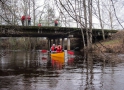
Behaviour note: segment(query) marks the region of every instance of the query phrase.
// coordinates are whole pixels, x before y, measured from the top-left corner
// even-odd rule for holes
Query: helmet
[[[55,44],[52,45],[55,46]]]

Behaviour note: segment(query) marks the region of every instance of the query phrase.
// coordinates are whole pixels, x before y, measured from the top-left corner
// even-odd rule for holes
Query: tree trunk
[[[90,44],[89,43],[90,47],[89,45],[90,49],[92,46],[92,0],[89,0],[88,3],[89,15],[89,32]]]
[[[80,23],[81,33],[82,33],[82,42],[83,42],[83,46],[86,47],[86,43],[85,42],[84,32],[83,32],[85,30],[83,29],[84,27],[83,24],[81,23],[82,22],[82,18],[80,17],[83,12],[82,12],[82,9],[81,10],[79,10],[79,15],[78,18],[76,17],[76,21],[79,23]],[[78,2],[78,8],[80,9],[82,6],[81,6],[82,4],[81,4],[81,0]],[[79,20],[78,20],[79,19]]]
[[[100,5],[99,0],[98,1],[98,8],[99,18],[100,24],[102,31],[103,40],[105,40],[105,36],[103,28],[102,19],[101,18]]]
[[[85,25],[86,34],[86,38],[87,46],[87,50],[89,47],[89,37],[87,25],[87,11],[86,6],[86,2],[87,1],[83,0],[84,13],[84,20],[85,24],[84,27]]]
[[[33,1],[33,24],[35,27],[35,19],[36,21],[35,14],[35,0],[31,0]]]

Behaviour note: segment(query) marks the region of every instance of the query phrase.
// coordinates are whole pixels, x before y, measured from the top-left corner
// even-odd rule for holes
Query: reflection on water
[[[90,54],[82,54],[79,52],[77,52],[65,51],[64,63],[62,58],[51,58],[49,53],[45,51],[40,50],[38,51],[27,52],[19,51],[0,51],[0,90],[14,90],[18,89],[19,90],[123,90],[123,86],[124,84],[123,80],[124,76],[124,63],[112,64],[114,63],[106,63],[100,61],[102,60],[97,60],[97,58],[95,58]],[[124,55],[121,55],[122,58]]]

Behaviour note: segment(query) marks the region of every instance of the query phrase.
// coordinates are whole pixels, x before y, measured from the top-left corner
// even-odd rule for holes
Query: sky
[[[121,22],[121,24],[124,25],[124,20],[123,16],[124,12],[122,11],[124,11],[123,4],[123,0],[115,0],[119,2],[116,2],[116,5],[115,5],[117,16]],[[100,26],[98,18],[97,19],[94,15],[93,17],[93,21],[92,19],[93,23],[93,26],[97,28],[101,27]],[[115,17],[114,19],[114,23],[116,23],[117,25],[116,28],[121,28],[119,29],[123,28],[120,26],[122,25],[117,24],[118,22]],[[45,4],[44,3],[44,0],[38,0],[37,0],[37,4],[41,5]],[[52,5],[51,2],[52,4],[53,0],[46,0],[45,1],[48,1],[49,4]],[[60,16],[59,15],[56,11],[56,17]],[[109,3],[108,0],[104,0],[104,2]],[[71,25],[75,27],[77,25],[73,24]],[[104,25],[105,28],[107,28],[107,25]],[[107,21],[106,17],[104,20],[105,21]],[[113,18],[115,15],[116,14],[113,14]],[[103,8],[103,10],[104,10],[104,9]],[[104,15],[103,16],[104,18]]]

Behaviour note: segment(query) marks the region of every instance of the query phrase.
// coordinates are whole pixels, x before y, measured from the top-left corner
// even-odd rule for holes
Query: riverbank
[[[112,36],[112,37],[104,41],[103,41],[93,44],[93,51],[97,52],[101,52],[112,53],[124,53],[124,31],[119,31],[113,35]]]

